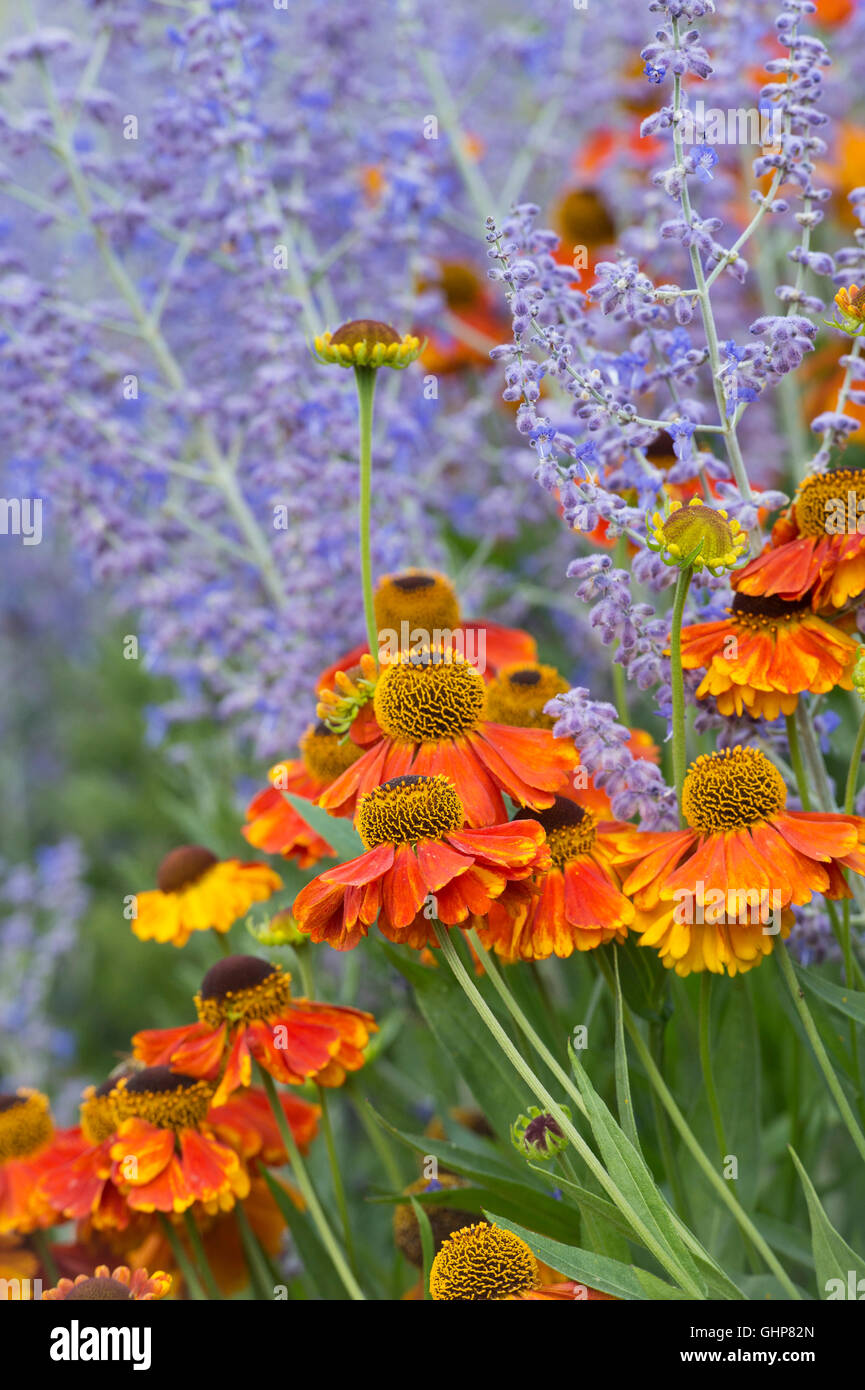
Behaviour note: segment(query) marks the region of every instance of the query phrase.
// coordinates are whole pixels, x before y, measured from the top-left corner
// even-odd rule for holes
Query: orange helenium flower
[[[217,962],[205,976],[195,1000],[199,1022],[174,1028],[141,1031],[132,1039],[136,1056],[149,1065],[170,1066],[189,1075],[218,1083],[213,1104],[221,1106],[236,1089],[249,1086],[253,1059],[279,1082],[298,1085],[309,1079],[331,1086],[342,1085],[346,1072],[360,1069],[370,1034],[378,1030],[371,1014],[350,1007],[325,1004],[291,996],[291,978],[280,966],[251,955],[233,955]]]
[[[865,591],[865,472],[858,469],[837,469],[827,473],[810,475],[799,486],[790,510],[776,522],[769,546],[733,576],[732,587],[744,595],[777,597],[793,603],[810,594],[813,610],[842,607]]]
[[[296,859],[300,868],[308,868],[325,856],[334,857],[335,852],[325,839],[309,826],[282,793],[287,792],[316,804],[321,793],[362,755],[363,750],[349,739],[342,739],[321,721],[307,729],[300,742],[301,758],[277,763],[268,772],[270,786],[257,793],[247,808],[247,823],[241,830],[251,845],[265,852]]]
[[[42,1188],[42,1179],[57,1155],[68,1150],[63,1132],[55,1134],[47,1097],[38,1091],[21,1087],[14,1093],[0,1094],[0,1235],[12,1231],[26,1233],[55,1224],[58,1209],[47,1197]]]
[[[366,753],[321,796],[320,805],[335,814],[356,808],[358,798],[383,783],[407,774],[429,775],[444,774],[451,779],[464,806],[466,823],[474,828],[505,820],[504,792],[518,804],[541,808],[552,804],[554,794],[564,786],[578,756],[572,744],[559,741],[546,729],[516,728],[483,720],[485,685],[480,673],[457,653],[438,649],[407,653],[383,667],[376,686],[374,704],[377,729]]]
[[[132,930],[139,939],[171,943],[177,947],[184,946],[193,932],[211,929],[224,933],[256,902],[265,900],[283,886],[280,877],[265,864],[233,859],[221,862],[205,847],[187,844],[171,852],[163,860],[157,873],[157,889],[136,894],[136,916],[132,921]]]
[[[427,899],[433,894],[437,919],[449,926],[472,924],[486,916],[495,900],[505,901],[509,888],[549,862],[542,826],[536,820],[519,820],[478,829],[463,829],[465,813],[455,787],[447,777],[410,774],[392,779],[361,798],[356,824],[367,852],[355,859],[325,872],[301,890],[292,909],[300,929],[340,950],[353,949],[376,921],[388,939],[419,948],[436,943],[431,914],[425,916]]]
[[[791,904],[807,904],[816,891],[832,899],[851,896],[842,868],[865,874],[865,819],[853,816],[787,810],[784,780],[761,751],[740,746],[696,759],[685,778],[682,806],[687,828],[668,832],[625,831],[614,859],[623,869],[623,888],[638,909],[633,928],[641,930],[640,945],[657,947],[664,965],[682,975],[704,970],[732,975],[752,968],[772,951],[775,935],[789,933]]]
[[[838,686],[849,691],[858,647],[854,640],[812,612],[809,597],[790,603],[776,597],[753,598],[737,592],[727,619],[683,627],[681,635],[682,664],[685,669],[705,668],[706,674],[696,693],[698,698],[714,696],[721,714],[773,719],[794,713],[801,692],[825,693]]]
[[[532,895],[528,895],[522,911],[511,915],[494,903],[487,922],[478,930],[482,943],[507,960],[545,959],[552,955],[568,958],[574,951],[586,951],[612,940],[624,940],[636,912],[631,901],[623,894],[613,857],[621,845],[621,832],[631,828],[619,822],[599,822],[590,810],[571,799],[557,798],[553,808],[532,814],[545,831],[552,864],[534,877]]]
[[[146,1269],[138,1268],[134,1272],[124,1265],[111,1270],[105,1265],[99,1265],[92,1275],[80,1274],[75,1279],[61,1278],[55,1287],[42,1293],[42,1299],[50,1301],[145,1301],[163,1299],[171,1288],[172,1277],[160,1270],[149,1276]]]

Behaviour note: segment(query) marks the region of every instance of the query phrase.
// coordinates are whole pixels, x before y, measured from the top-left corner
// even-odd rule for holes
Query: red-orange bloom
[[[243,826],[243,833],[250,844],[265,852],[296,859],[300,868],[311,867],[323,857],[333,857],[335,852],[326,840],[308,825],[283,793],[288,793],[317,804],[320,794],[361,756],[362,750],[349,739],[343,739],[320,721],[309,727],[300,741],[300,758],[276,763],[268,773],[270,786],[257,793],[247,808],[247,824]]]
[[[475,828],[505,820],[504,793],[517,803],[540,809],[551,805],[555,794],[566,785],[568,773],[578,759],[573,744],[556,740],[548,730],[512,727],[483,720],[485,689],[481,674],[458,654],[440,649],[404,654],[381,670],[373,700],[377,729],[365,754],[320,797],[320,805],[335,814],[354,810],[360,797],[383,783],[408,774],[449,776],[465,809],[466,824]]]
[[[758,556],[733,576],[732,587],[747,596],[776,596],[790,603],[810,595],[813,610],[842,607],[865,590],[865,473],[858,469],[837,469],[827,473],[809,475],[800,486],[789,511],[774,525],[771,542]]]
[[[280,967],[255,956],[233,955],[217,962],[206,974],[195,1000],[199,1022],[174,1028],[142,1031],[133,1038],[134,1054],[149,1065],[163,1065],[218,1084],[213,1103],[221,1106],[236,1089],[250,1085],[253,1059],[280,1083],[297,1085],[311,1079],[328,1086],[342,1085],[346,1072],[360,1069],[370,1034],[378,1030],[371,1014],[350,1007],[332,1005],[291,997],[291,978]]]
[[[865,874],[865,819],[852,816],[786,810],[786,789],[781,776],[760,750],[739,747],[696,759],[685,780],[682,805],[687,828],[677,831],[649,833],[636,830],[624,831],[614,862],[623,866],[623,888],[638,909],[633,928],[641,930],[640,945],[657,947],[664,965],[682,975],[706,969],[731,975],[750,969],[772,951],[775,936],[790,931],[790,905],[807,903],[816,891],[832,899],[851,896],[842,869]]]
[[[392,779],[361,798],[357,827],[368,852],[321,875],[300,891],[293,909],[300,930],[341,950],[354,948],[377,919],[381,932],[393,941],[420,948],[435,944],[434,919],[453,927],[484,920],[495,900],[505,901],[510,887],[550,862],[541,825],[535,820],[518,820],[477,830],[463,829],[465,812],[453,784],[446,776],[406,775]]]
[[[589,809],[568,798],[558,798],[551,809],[534,814],[545,831],[552,862],[550,867],[538,873],[521,911],[508,913],[494,903],[487,923],[478,930],[482,942],[508,961],[545,959],[551,956],[568,957],[575,951],[586,951],[612,940],[624,940],[636,912],[632,903],[624,894],[613,861],[623,842],[620,833],[631,828],[619,822],[599,822]]]
[[[0,1235],[13,1231],[24,1233],[53,1225],[57,1218],[57,1208],[48,1199],[41,1186],[44,1174],[57,1155],[70,1151],[65,1132],[55,1133],[46,1095],[28,1088],[21,1088],[14,1093],[0,1094]]]
[[[270,1166],[282,1167],[290,1161],[267,1097],[262,1089],[254,1087],[247,1090],[237,1090],[222,1105],[213,1105],[208,1113],[207,1122],[219,1139],[232,1148],[249,1164],[260,1163]],[[285,1091],[280,1091],[279,1101],[300,1153],[305,1153],[317,1134],[321,1107]]]
[[[50,1301],[145,1301],[162,1299],[169,1292],[172,1282],[171,1276],[159,1270],[150,1276],[146,1269],[140,1268],[133,1272],[126,1266],[119,1266],[111,1271],[107,1265],[98,1265],[92,1275],[80,1274],[74,1280],[62,1278],[55,1287],[43,1292],[42,1299]]]

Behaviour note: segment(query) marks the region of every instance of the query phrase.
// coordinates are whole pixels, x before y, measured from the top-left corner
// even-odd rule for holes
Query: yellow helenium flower
[[[481,1223],[459,1229],[445,1241],[433,1262],[430,1273],[430,1294],[434,1301],[500,1301],[538,1287],[540,1280],[538,1261],[526,1243],[518,1236],[498,1226]]]
[[[834,298],[834,302],[841,314],[841,318],[826,322],[842,329],[853,336],[858,336],[865,332],[865,285],[861,288],[853,284],[848,287],[841,287]]]
[[[157,873],[157,888],[136,894],[136,914],[131,923],[134,934],[142,940],[169,942],[178,947],[185,945],[192,932],[211,929],[225,934],[239,917],[244,916],[253,903],[269,898],[282,887],[282,879],[264,863],[233,860],[221,861],[203,846],[187,845],[170,852],[163,860]]]
[[[726,510],[712,508],[694,497],[686,508],[677,500],[671,501],[669,514],[666,518],[659,512],[653,513],[647,534],[647,546],[660,554],[666,564],[680,568],[706,569],[716,577],[725,570],[734,568],[748,547],[748,539],[737,520],[729,520]]]
[[[315,355],[320,362],[338,365],[346,368],[359,367],[379,368],[384,366],[403,370],[420,355],[422,348],[421,340],[413,335],[400,336],[392,327],[380,321],[361,319],[345,323],[334,333],[327,332],[314,338]]]

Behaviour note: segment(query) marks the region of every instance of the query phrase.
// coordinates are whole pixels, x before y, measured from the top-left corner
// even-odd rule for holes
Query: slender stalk
[[[861,1157],[865,1160],[865,1136],[849,1104],[820,1037],[803,992],[799,985],[786,945],[779,939],[776,943],[774,953],[796,1009],[814,1053],[816,1060],[841,1115],[843,1121]]]
[[[663,1166],[673,1195],[674,1204],[680,1216],[685,1220],[689,1220],[689,1206],[686,1192],[681,1180],[673,1149],[668,1117],[660,1102],[656,1092],[651,1089],[651,1101]],[[659,1070],[663,1075],[664,1065],[664,1037],[665,1025],[661,1022],[652,1022],[649,1026],[649,1045]]]
[[[266,1254],[263,1250],[241,1202],[237,1202],[234,1209],[243,1247],[252,1290],[259,1301],[272,1301],[273,1291],[270,1279],[270,1265]]]
[[[358,1269],[352,1234],[348,1203],[336,1149],[335,1140],[329,1109],[326,1088],[319,1084],[318,1090],[322,1119],[322,1130],[324,1134],[328,1155],[334,1192],[342,1223],[346,1252],[353,1272],[357,1275]]]
[[[51,1249],[45,1230],[37,1228],[33,1233],[32,1240],[42,1266],[52,1285],[56,1286],[60,1278],[60,1274]]]
[[[785,719],[788,742],[792,767],[794,772],[802,806],[805,811],[811,811],[811,801],[796,721],[794,715],[786,715]]]
[[[373,404],[377,374],[376,368],[359,366],[354,368],[359,406],[359,536],[361,577],[365,620],[370,653],[375,657],[378,651],[377,629],[374,615],[371,550],[371,505]]]
[[[576,1150],[615,1204],[630,1222],[636,1238],[640,1240],[674,1279],[677,1284],[694,1298],[700,1299],[704,1296],[685,1270],[646,1226],[600,1161],[515,1046],[483,998],[461,960],[445,927],[436,922],[435,932],[444,957],[466,996],[513,1066],[546,1110],[554,1117],[562,1132]],[[524,1021],[521,1025],[541,1055],[552,1056],[531,1029],[506,987],[500,982],[495,986],[500,993],[504,990],[510,1002],[509,1007],[515,1019]],[[576,1088],[552,1057],[555,1071],[582,1112],[586,1108]],[[483,958],[493,966],[485,952]]]
[[[681,630],[684,607],[693,571],[690,566],[678,573],[673,609],[670,644],[672,699],[672,752],[674,782],[681,823],[682,794],[687,764],[684,687],[681,657]]]
[[[701,975],[699,1006],[699,1050],[703,1080],[713,1127],[722,1165],[728,1152],[722,1116],[713,1074],[710,1044],[710,1025],[712,976],[707,970]]]
[[[210,1299],[216,1301],[221,1301],[223,1297],[212,1271],[205,1252],[200,1232],[196,1224],[192,1211],[188,1208],[183,1214],[187,1233],[205,1288]]]
[[[177,1231],[172,1222],[164,1213],[159,1213],[159,1218],[165,1235],[171,1247],[176,1263],[182,1274],[191,1297],[196,1301],[208,1301],[193,1261],[185,1249]]]
[[[863,747],[865,743],[865,715],[863,715],[856,737],[852,753],[845,786],[844,811],[848,815],[853,813],[858,777],[862,759]]]
[[[364,1301],[364,1296],[330,1228],[280,1102],[274,1081],[270,1075],[256,1064],[260,1079],[266,1093],[282,1140],[289,1158],[293,1175],[297,1182],[322,1242],[350,1297],[356,1301]]]

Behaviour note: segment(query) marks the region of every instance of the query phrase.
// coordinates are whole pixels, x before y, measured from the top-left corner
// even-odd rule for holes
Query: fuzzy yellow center
[[[445,775],[425,776],[410,774],[390,780],[362,797],[359,802],[356,822],[359,835],[368,850],[382,843],[414,844],[423,839],[439,839],[464,826],[464,808],[452,783]]]
[[[199,992],[195,997],[199,1020],[215,1028],[224,1022],[248,1021],[278,1017],[291,997],[291,976],[283,972],[280,966],[252,955],[232,955],[217,962],[205,975]]]
[[[323,783],[332,783],[356,761],[362,756],[363,750],[349,739],[334,732],[323,721],[309,727],[300,740],[300,752],[305,767],[310,776]]]
[[[568,684],[554,667],[530,663],[520,663],[501,668],[497,677],[486,689],[485,719],[512,726],[551,729],[556,721],[554,717],[544,713],[544,707],[548,701],[568,690]]]
[[[374,699],[375,715],[385,735],[398,742],[413,743],[434,742],[453,738],[469,733],[475,729],[483,711],[485,692],[483,676],[459,654],[449,650],[436,649],[404,654],[395,662],[384,667],[377,685]]]
[[[848,529],[855,530],[859,519],[865,511],[865,469],[839,469],[825,474],[816,474],[804,480],[797,491],[793,508],[795,522],[800,535],[821,536],[841,533]],[[848,528],[848,518],[852,518],[853,526]]]
[[[118,1123],[130,1118],[140,1118],[159,1128],[178,1130],[198,1127],[206,1116],[215,1088],[208,1082],[177,1073],[164,1066],[156,1066],[143,1069],[131,1077],[121,1079],[112,1093]]]
[[[450,633],[459,626],[460,616],[458,600],[450,582],[443,576],[432,571],[410,570],[400,574],[386,576],[381,579],[374,595],[374,614],[380,642],[395,642],[398,649],[432,645],[439,641],[445,643],[444,635],[437,639],[435,634]]]
[[[538,1287],[539,1270],[536,1258],[526,1243],[513,1233],[491,1225],[475,1224],[455,1232],[444,1244],[433,1262],[430,1277],[430,1292],[433,1299],[439,1301],[496,1301]]]
[[[51,1141],[54,1132],[47,1097],[39,1092],[22,1089],[18,1093],[0,1095],[0,1163],[29,1157],[37,1153]]]
[[[589,811],[565,797],[556,797],[552,807],[540,811],[520,810],[519,817],[535,819],[543,826],[553,865],[557,868],[562,868],[568,863],[590,852],[595,842],[597,827],[596,817]]]
[[[693,763],[685,780],[682,799],[682,810],[688,825],[699,833],[715,833],[745,828],[759,822],[769,820],[783,810],[786,803],[786,787],[780,774],[765,755],[757,749],[739,747],[701,756]]]
[[[730,611],[732,619],[737,627],[771,632],[789,620],[800,616],[811,609],[810,597],[792,602],[785,601],[775,596],[751,596],[741,593],[736,593]]]
[[[99,1145],[116,1131],[118,1122],[115,1106],[111,1094],[116,1082],[109,1081],[99,1088],[87,1091],[80,1107],[80,1123],[84,1136],[91,1145]]]

